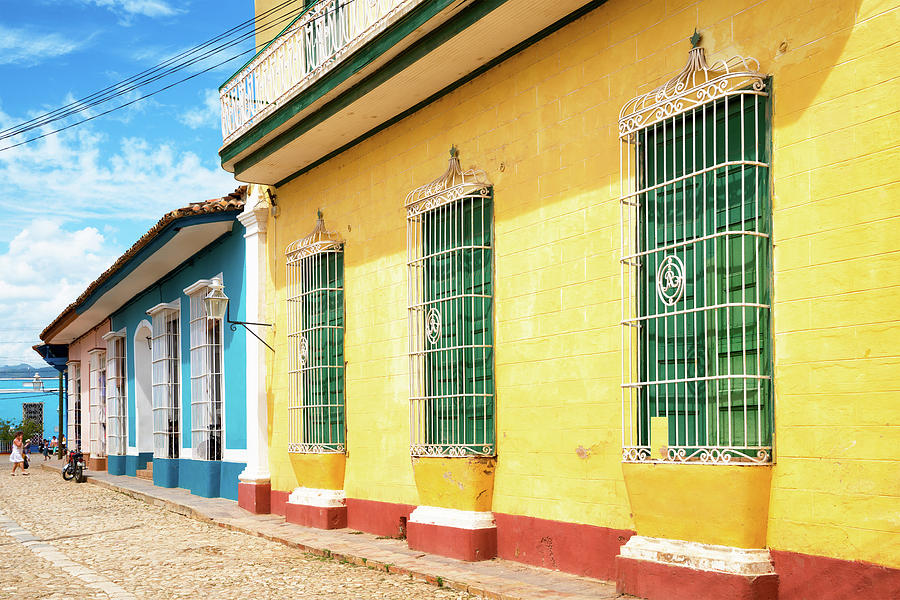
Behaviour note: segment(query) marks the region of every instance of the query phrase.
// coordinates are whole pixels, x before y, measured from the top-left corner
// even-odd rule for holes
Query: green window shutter
[[[638,286],[638,315],[641,319],[639,367],[641,383],[638,405],[639,445],[649,445],[650,417],[668,417],[669,444],[690,452],[704,448],[736,449],[737,455],[771,445],[770,237],[770,205],[768,181],[769,130],[767,96],[737,95],[698,108],[638,131],[636,149],[638,188],[648,190],[639,195],[638,250],[643,253]],[[656,286],[660,270],[673,255],[682,263],[684,287],[681,297],[671,306],[664,303]]]
[[[434,315],[441,325],[426,345],[424,360],[425,393],[428,399],[425,415],[425,443],[451,454],[493,454],[494,436],[494,398],[492,318],[492,198],[468,196],[425,213],[422,217],[424,265],[424,315],[427,322]]]
[[[300,304],[301,314],[301,334],[306,341],[306,359],[301,371],[303,442],[326,451],[343,451],[345,439],[344,414],[344,375],[343,340],[344,330],[343,297],[343,254],[339,252],[320,252],[301,259],[304,263],[300,270],[304,275]]]

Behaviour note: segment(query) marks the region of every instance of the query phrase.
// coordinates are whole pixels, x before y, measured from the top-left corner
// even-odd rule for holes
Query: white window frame
[[[94,349],[89,352],[89,456],[98,458],[106,456],[107,447],[106,430],[106,392],[107,388],[106,375],[106,349]]]
[[[67,435],[66,443],[69,449],[80,449],[82,438],[80,425],[82,424],[81,413],[82,409],[81,402],[81,361],[67,361],[67,403],[68,419],[66,435]],[[76,421],[79,426],[76,429]]]
[[[181,453],[181,423],[180,346],[181,342],[180,327],[180,302],[176,300],[169,303],[161,303],[148,310],[147,314],[152,317],[151,359],[152,367],[151,383],[154,426],[154,458],[163,458],[172,459],[179,458]],[[174,327],[169,326],[174,322]]]
[[[107,392],[106,396],[107,440],[109,455],[122,456],[126,454],[127,444],[127,393],[125,328],[118,331],[107,333],[103,337],[107,344],[106,356]]]
[[[192,458],[199,460],[222,460],[224,449],[224,320],[209,318],[204,300],[213,281],[203,278],[183,290],[189,299],[189,315],[191,382],[191,424]],[[222,274],[216,277],[222,282]]]

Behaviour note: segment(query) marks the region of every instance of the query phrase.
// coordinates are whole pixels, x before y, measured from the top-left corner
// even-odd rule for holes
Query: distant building
[[[80,445],[89,454],[88,469],[135,476],[140,471],[162,487],[184,487],[201,496],[237,498],[238,475],[246,468],[245,367],[246,332],[207,314],[204,299],[216,284],[230,297],[227,315],[237,322],[246,315],[244,228],[239,219],[245,201],[243,188],[224,198],[195,203],[168,213],[104,273],[41,334],[45,344],[68,345],[68,393],[70,447]]]

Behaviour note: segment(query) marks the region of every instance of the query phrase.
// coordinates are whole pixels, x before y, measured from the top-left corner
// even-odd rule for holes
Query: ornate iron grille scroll
[[[320,211],[316,225],[309,235],[290,244],[286,250],[287,305],[289,354],[289,421],[290,425],[289,452],[308,453],[341,453],[345,452],[344,387],[344,369],[343,242],[339,234],[327,230]]]
[[[457,150],[452,147],[448,170],[440,178],[411,192],[406,198],[408,266],[411,450],[412,456],[439,456],[494,455],[495,432],[492,322],[493,272],[492,247],[492,187],[481,170],[461,171]]]
[[[180,354],[180,310],[165,308],[152,314],[152,407],[154,419],[154,458],[178,458],[180,453]]]
[[[208,286],[204,286],[190,294],[190,325],[191,403],[191,424],[192,458],[200,460],[221,460],[223,448],[222,416],[223,372],[222,319],[212,319],[208,316],[204,299],[210,291]]]
[[[745,464],[768,463],[772,458],[770,291],[769,122],[767,81],[755,61],[738,57],[708,66],[702,48],[693,48],[685,69],[664,85],[627,103],[620,112],[623,316],[623,460]],[[661,417],[658,432],[667,429],[667,443],[658,457],[650,449],[664,445],[650,440],[652,419]]]
[[[107,338],[106,366],[107,380],[107,406],[108,450],[110,455],[125,455],[127,440],[126,417],[127,413],[126,409],[125,366],[125,341],[123,336],[115,335]]]

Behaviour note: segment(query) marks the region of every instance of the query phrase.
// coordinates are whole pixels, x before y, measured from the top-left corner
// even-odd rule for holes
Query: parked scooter
[[[85,464],[83,454],[80,450],[73,450],[69,452],[68,462],[62,469],[62,478],[67,481],[74,478],[77,483],[82,483],[86,481],[86,475],[84,474]]]

